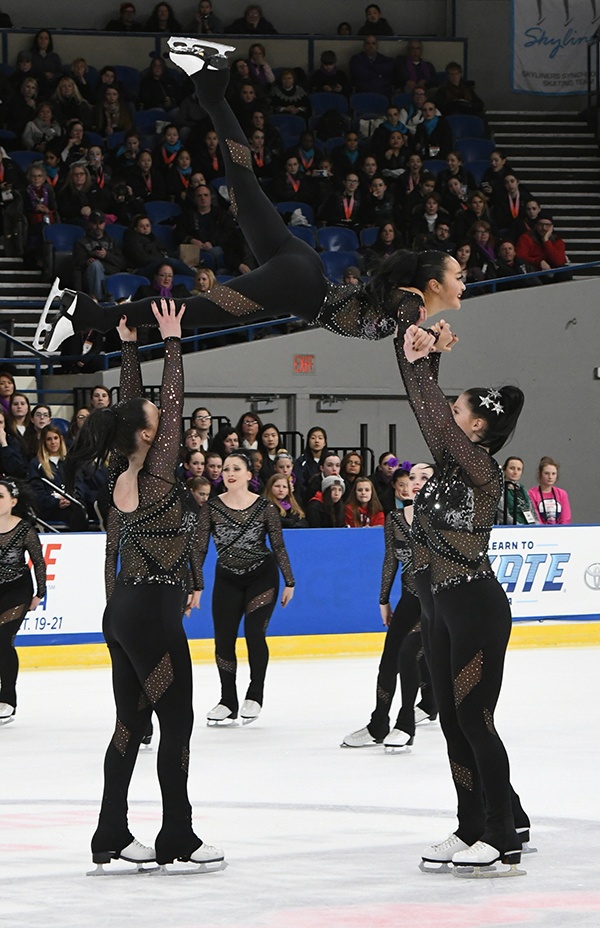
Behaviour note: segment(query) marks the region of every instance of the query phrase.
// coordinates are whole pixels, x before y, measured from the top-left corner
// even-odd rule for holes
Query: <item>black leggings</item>
[[[235,718],[239,707],[236,685],[237,660],[236,655],[236,642],[241,619],[245,616],[244,629],[248,652],[250,671],[250,681],[245,698],[263,704],[264,685],[269,655],[266,639],[267,628],[277,601],[279,586],[279,571],[274,557],[270,555],[257,568],[242,575],[234,574],[218,562],[216,570],[212,604],[215,640],[215,656],[221,683],[221,703],[229,708]]]
[[[504,591],[495,578],[460,584],[431,595],[427,572],[421,572],[415,577],[423,610],[423,637],[440,715],[440,721],[447,744],[451,771],[458,798],[458,826],[456,834],[469,845],[478,840],[483,840],[503,852],[521,847],[514,828],[529,828],[529,820],[511,785],[508,756],[494,724],[494,713],[502,682],[505,654],[512,626],[510,608]]]
[[[421,608],[418,597],[404,590],[392,616],[386,635],[378,672],[376,691],[376,706],[367,728],[376,741],[385,738],[389,731],[389,711],[395,692],[398,673],[400,677],[402,703],[394,727],[415,736],[414,708],[418,689],[422,686],[422,698],[421,707],[432,716],[436,711],[431,687],[425,687],[422,678],[420,658],[423,650],[422,645],[420,621]]]
[[[314,249],[291,234],[280,215],[266,196],[253,171],[247,138],[229,105],[223,97],[229,73],[204,70],[194,76],[198,100],[209,114],[219,138],[233,208],[242,231],[260,267],[254,271],[213,289],[211,297],[199,296],[175,301],[177,305],[186,304],[186,312],[182,321],[184,328],[220,328],[231,326],[237,317],[242,317],[245,324],[280,315],[294,314],[308,321],[313,321],[322,306],[327,287],[321,261]],[[85,295],[80,293],[77,303],[74,325],[77,332],[92,328],[105,333],[116,327],[122,315],[127,315],[128,324],[133,327],[157,325],[151,307],[152,299],[145,299],[122,306],[102,307]]]
[[[16,708],[17,703],[16,694],[16,684],[19,667],[18,655],[14,645],[14,639],[28,611],[33,595],[33,585],[30,573],[28,572],[22,577],[0,586],[0,701]]]
[[[162,797],[163,814],[162,827],[156,840],[157,862],[162,863],[190,853],[203,843],[192,831],[191,808],[187,793],[189,745],[193,722],[191,658],[182,620],[184,602],[182,590],[177,586],[162,584],[127,585],[118,580],[104,612],[103,633],[111,655],[113,688],[117,715],[115,731],[105,755],[104,772],[104,790],[98,827],[92,841],[92,852],[119,851],[133,840],[128,825],[128,789],[142,739],[154,710],[160,721],[160,738],[157,767]]]

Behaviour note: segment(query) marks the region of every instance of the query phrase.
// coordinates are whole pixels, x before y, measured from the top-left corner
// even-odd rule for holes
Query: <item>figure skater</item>
[[[175,475],[179,455],[184,393],[180,320],[186,306],[176,311],[173,301],[162,300],[160,310],[155,302],[153,312],[165,344],[165,359],[161,391],[161,410],[143,397],[135,330],[128,328],[125,316],[117,329],[122,341],[121,402],[115,407],[97,410],[90,415],[68,457],[67,478],[72,481],[79,466],[94,460],[103,460],[112,448],[109,485],[112,504],[107,523],[106,576],[107,603],[102,628],[110,652],[117,717],[116,728],[105,755],[103,796],[97,830],[92,839],[92,858],[99,867],[117,858],[141,864],[154,861],[163,866],[179,859],[198,865],[197,870],[223,869],[224,854],[221,850],[203,843],[192,830],[192,812],[187,793],[189,746],[193,720],[191,659],[181,617],[199,602],[199,562],[192,544],[196,520],[187,492]],[[154,710],[160,721],[158,771],[163,807],[162,825],[153,848],[141,845],[129,831],[127,794],[139,747]],[[186,596],[190,567],[194,592]]]
[[[235,646],[241,619],[245,615],[245,631],[250,669],[250,681],[240,713],[243,723],[247,724],[258,718],[263,704],[264,685],[269,654],[266,638],[267,627],[277,601],[279,584],[278,569],[286,582],[280,599],[283,608],[291,601],[294,591],[294,580],[283,538],[280,515],[275,505],[264,497],[251,492],[249,486],[253,473],[250,460],[244,452],[234,451],[225,458],[222,472],[225,489],[221,495],[213,497],[201,508],[198,531],[198,554],[203,563],[211,534],[214,540],[218,556],[212,602],[216,661],[221,683],[221,697],[219,703],[207,713],[208,724],[234,721],[238,715],[238,699],[236,685],[237,664]],[[265,544],[268,535],[272,550]]]
[[[451,348],[456,339],[443,322],[436,346],[434,335],[412,325],[395,342],[400,370],[413,411],[438,468],[417,498],[413,526],[417,528],[427,550],[429,569],[422,550],[413,549],[416,585],[426,617],[426,650],[458,800],[458,829],[445,841],[424,850],[422,868],[430,864],[486,868],[498,861],[511,865],[509,870],[495,873],[517,875],[523,842],[528,840],[529,820],[510,784],[508,756],[494,724],[494,712],[500,691],[505,655],[512,624],[507,596],[494,575],[487,554],[489,538],[502,488],[502,473],[491,455],[497,453],[513,433],[523,405],[523,392],[513,385],[494,389],[470,389],[460,395],[450,406],[438,386],[439,351]]]
[[[216,130],[224,160],[231,208],[260,266],[250,273],[212,288],[211,293],[186,299],[186,327],[229,327],[233,318],[248,323],[289,313],[341,335],[377,340],[395,333],[399,308],[407,303],[411,323],[448,309],[458,309],[463,288],[456,259],[439,252],[425,252],[419,255],[403,252],[385,260],[368,285],[335,285],[325,278],[321,261],[315,249],[293,236],[265,194],[254,173],[248,141],[224,96],[229,79],[228,62],[224,54],[234,48],[196,38],[169,38],[170,59],[193,79],[199,104],[208,112]],[[56,281],[41,317],[34,343],[39,350],[56,351],[73,332],[94,329],[105,333],[118,325],[121,309],[97,305],[88,295],[60,289]],[[128,323],[134,327],[155,325],[150,298],[127,305]],[[58,316],[50,323],[51,306],[57,297],[61,298]],[[416,288],[425,299],[418,300],[400,287]]]
[[[10,478],[0,478],[0,727],[14,721],[17,706],[16,687],[19,665],[14,639],[28,611],[36,609],[46,593],[46,568],[39,538],[28,516],[30,509],[26,489]],[[34,596],[30,569],[25,554],[31,558],[36,579],[36,591]]]

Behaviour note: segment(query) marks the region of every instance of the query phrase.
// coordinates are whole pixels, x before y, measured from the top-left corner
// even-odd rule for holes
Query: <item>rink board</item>
[[[287,530],[285,539],[296,581],[295,596],[285,611],[277,605],[269,627],[271,652],[284,656],[310,656],[377,652],[381,646],[381,622],[378,604],[384,545],[382,528],[360,530]],[[526,526],[494,528],[489,549],[492,565],[511,602],[514,622],[513,643],[522,646],[600,643],[600,526]],[[17,639],[24,665],[65,663],[54,649],[67,644],[70,657],[87,664],[107,660],[101,631],[104,600],[104,534],[63,534],[41,536],[48,573],[48,591],[45,600],[26,618]],[[195,659],[201,660],[213,654],[211,600],[216,554],[211,542],[204,569],[205,583],[201,611],[195,610],[185,624]],[[390,601],[396,602],[401,590],[399,570]]]

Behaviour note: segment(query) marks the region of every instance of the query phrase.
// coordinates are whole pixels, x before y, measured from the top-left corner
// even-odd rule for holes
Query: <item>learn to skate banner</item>
[[[269,627],[269,635],[279,636],[362,633],[382,631],[379,607],[379,592],[384,545],[382,528],[360,529],[318,529],[288,530],[283,532],[296,580],[295,596],[285,611],[277,606]],[[531,526],[494,528],[488,549],[492,565],[511,602],[514,620],[600,620],[600,526]],[[63,534],[40,536],[47,565],[48,593],[38,608],[28,614],[17,637],[17,645],[55,645],[100,642],[104,602],[104,534]],[[202,596],[201,608],[184,621],[189,639],[213,638],[211,603],[216,556],[211,542],[204,569],[206,588]],[[391,603],[396,604],[401,590],[398,576],[392,592]]]
[[[550,95],[582,94],[587,92],[587,47],[600,24],[600,0],[512,0],[512,86],[514,91]]]

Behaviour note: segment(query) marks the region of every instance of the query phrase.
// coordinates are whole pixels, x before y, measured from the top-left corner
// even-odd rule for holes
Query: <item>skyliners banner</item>
[[[513,91],[551,95],[566,95],[587,93],[587,48],[600,24],[600,0],[512,0],[512,85]],[[592,54],[593,75],[595,80],[596,57]]]

